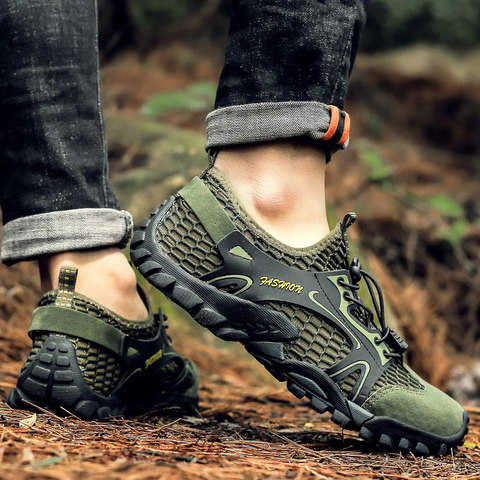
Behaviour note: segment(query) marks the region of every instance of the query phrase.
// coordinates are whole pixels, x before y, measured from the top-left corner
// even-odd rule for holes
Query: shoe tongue
[[[259,226],[243,209],[236,198],[233,188],[227,178],[216,167],[210,167],[200,176],[240,232],[246,236],[254,244],[263,251],[284,264],[304,270],[319,271],[330,271],[348,268],[348,241],[346,231],[354,222],[356,217],[355,213],[348,213],[340,223],[325,237],[316,244],[308,248],[296,249],[279,242]]]
[[[323,244],[323,248],[319,247],[319,254],[324,260],[324,266],[323,270],[329,271],[343,269],[347,269],[349,265],[349,248],[347,235],[342,222],[338,222],[337,226],[319,243]]]

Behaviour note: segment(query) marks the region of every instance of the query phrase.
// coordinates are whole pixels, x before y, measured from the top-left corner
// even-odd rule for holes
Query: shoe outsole
[[[136,406],[135,398],[130,397],[130,390],[125,388],[113,392],[107,397],[94,391],[86,382],[78,365],[76,353],[73,345],[69,339],[55,335],[50,335],[45,341],[36,355],[19,377],[16,388],[11,391],[6,402],[13,408],[33,410],[39,410],[46,409],[63,415],[70,413],[82,419],[90,420],[134,414],[140,414],[174,405],[179,407],[186,411],[191,412],[198,406],[198,397],[184,396],[180,393],[160,394],[155,398],[150,398]],[[140,386],[134,393],[137,399],[142,399],[142,391]]]
[[[443,437],[416,429],[389,417],[377,417],[359,406],[345,399],[335,384],[322,372],[310,372],[312,375],[304,375],[306,364],[298,365],[292,361],[286,361],[272,349],[272,342],[248,342],[249,334],[243,330],[218,307],[218,303],[229,296],[189,274],[168,257],[155,240],[155,228],[162,220],[174,201],[173,196],[154,210],[135,233],[131,243],[131,259],[140,272],[151,284],[184,309],[200,324],[222,339],[243,341],[246,348],[278,380],[286,383],[288,390],[299,399],[308,398],[311,408],[320,413],[329,412],[333,422],[345,429],[358,431],[360,437],[373,446],[378,446],[396,451],[410,452],[423,456],[443,456],[461,446],[468,431],[468,416],[465,411],[462,430],[455,435]]]

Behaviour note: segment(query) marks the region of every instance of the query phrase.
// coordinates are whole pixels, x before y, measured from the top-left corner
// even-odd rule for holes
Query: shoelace
[[[355,257],[352,261],[349,270],[352,284],[340,279],[338,283],[354,292],[360,289],[359,283],[363,278],[368,289],[380,326],[380,330],[381,336],[375,339],[375,343],[379,345],[384,342],[394,351],[385,351],[383,352],[386,357],[392,357],[401,359],[408,346],[406,342],[395,332],[388,326],[386,326],[385,317],[385,313],[383,296],[381,288],[377,282],[369,273],[362,269],[359,259]],[[373,319],[374,315],[372,311],[361,299],[356,296],[352,296],[345,292],[344,295],[345,300],[352,302],[364,309],[370,314],[370,318]]]

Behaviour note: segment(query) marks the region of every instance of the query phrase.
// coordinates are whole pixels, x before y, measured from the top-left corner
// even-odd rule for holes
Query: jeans
[[[307,136],[316,140],[321,140],[331,124],[331,104],[342,110],[347,90],[349,76],[352,70],[366,16],[369,0],[233,0],[230,30],[224,64],[219,83],[214,111],[207,116],[207,149],[215,149],[229,145],[302,136]],[[329,154],[348,144],[348,136],[341,145],[337,144],[344,132],[345,113],[341,112],[337,129],[324,145]]]
[[[108,179],[105,136],[99,88],[97,29],[97,8],[95,0],[0,0],[0,201],[3,218],[1,260],[7,264],[65,251],[126,245],[130,236],[133,223],[130,213],[120,210]],[[217,150],[225,146],[301,136],[313,137],[330,154],[348,143],[348,115],[342,110],[350,73],[365,20],[368,0],[233,0],[230,32],[214,110],[207,116],[207,150]]]

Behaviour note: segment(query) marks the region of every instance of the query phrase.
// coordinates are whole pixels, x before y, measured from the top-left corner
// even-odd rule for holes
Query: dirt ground
[[[480,147],[475,132],[480,129],[478,79],[466,74],[472,62],[429,51],[430,69],[413,68],[424,63],[425,51],[410,51],[388,61],[380,57],[359,58],[348,107],[354,124],[351,149],[338,155],[329,167],[327,193],[333,216],[339,218],[347,211],[356,210],[360,219],[351,233],[380,284],[403,333],[410,345],[408,360],[425,378],[470,404],[471,429],[464,447],[456,454],[438,460],[369,450],[356,434],[343,431],[270,380],[266,373],[237,348],[229,349],[202,335],[196,342],[176,310],[170,315],[175,345],[199,364],[202,374],[201,404],[197,415],[177,418],[174,411],[170,415],[87,423],[69,416],[60,418],[47,412],[38,415],[32,427],[19,425],[30,413],[11,410],[4,402],[0,403],[0,479],[209,479],[417,479],[480,479],[480,379],[473,374],[480,352],[480,161]],[[174,45],[169,49],[139,57],[131,52],[113,60],[103,71],[105,105],[109,117],[136,118],[143,104],[159,91],[177,90],[194,82],[215,81],[219,69],[218,56],[206,57],[188,46]],[[35,264],[26,263],[8,269],[0,265],[0,400],[5,400],[30,349],[26,333],[31,313],[40,294]],[[179,128],[202,133],[205,112],[176,111],[157,119]],[[133,145],[117,143],[112,151],[112,172],[139,167],[130,153]],[[452,202],[432,203],[437,196],[447,196]],[[458,368],[464,368],[459,381]]]

